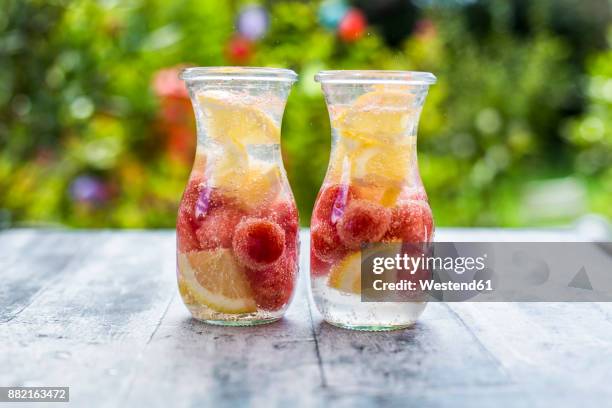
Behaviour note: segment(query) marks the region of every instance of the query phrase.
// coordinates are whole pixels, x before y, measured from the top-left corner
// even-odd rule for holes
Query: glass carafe
[[[425,309],[426,302],[361,302],[361,251],[365,244],[382,242],[408,244],[431,242],[433,235],[433,217],[418,170],[416,146],[416,136],[419,117],[429,86],[435,82],[435,76],[429,73],[394,71],[322,71],[316,77],[324,92],[332,126],[332,146],[329,166],[313,210],[311,225],[311,284],[314,301],[325,320],[332,324],[347,328],[366,330],[389,330],[411,326]]]
[[[207,323],[225,325],[252,325],[270,322],[280,318],[291,301],[297,280],[299,242],[297,209],[282,162],[280,146],[280,126],[287,98],[296,75],[292,70],[263,68],[211,67],[186,69],[180,73],[188,88],[197,122],[197,150],[192,171],[181,201],[177,221],[177,273],[179,289],[184,302],[194,317]]]

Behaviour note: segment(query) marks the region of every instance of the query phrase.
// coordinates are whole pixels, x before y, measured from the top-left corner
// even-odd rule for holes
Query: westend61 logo
[[[361,251],[361,301],[366,302],[464,301],[509,302],[561,302],[588,301],[605,302],[612,301],[612,281],[609,274],[612,269],[612,244],[599,242],[497,242],[437,242],[433,243],[373,243],[365,245]]]

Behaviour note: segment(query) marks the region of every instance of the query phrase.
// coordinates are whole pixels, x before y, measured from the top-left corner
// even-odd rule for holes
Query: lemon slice
[[[406,134],[410,123],[416,115],[412,106],[414,95],[402,92],[382,91],[378,90],[364,94],[357,98],[353,104],[338,114],[334,124],[343,137],[370,144],[379,144],[395,142]]]
[[[256,312],[257,308],[248,282],[243,269],[235,260],[230,249],[220,248],[215,250],[191,252],[178,255],[179,283],[179,289],[186,302],[190,300],[208,307],[218,312],[232,314]]]
[[[389,182],[398,183],[408,178],[410,174],[410,164],[412,161],[412,145],[408,144],[390,146],[386,145],[378,146],[365,145],[354,150],[351,154],[351,178],[356,179],[369,180],[375,182],[381,182],[381,180]]]
[[[326,178],[336,181],[348,181],[368,188],[364,189],[364,197],[378,202],[387,207],[394,205],[401,191],[401,185],[412,176],[411,163],[415,160],[412,156],[414,149],[414,144],[381,145],[361,143],[341,138],[332,151]]]
[[[224,187],[228,189],[234,189],[242,183],[248,172],[250,165],[250,159],[247,150],[243,146],[232,143],[227,143],[215,149],[211,149],[213,159],[208,162],[207,174],[210,178],[213,185],[217,187]]]
[[[275,199],[280,191],[283,184],[283,176],[281,170],[277,164],[258,160],[252,160],[247,157],[237,159],[232,155],[225,153],[219,159],[218,163],[211,165],[211,181],[213,185],[223,191],[224,193],[237,199],[248,207],[254,208],[260,206],[264,203]]]
[[[369,200],[367,201],[375,202],[385,207],[390,208],[395,206],[402,190],[401,185],[386,185],[379,183],[373,183],[365,181],[357,181],[352,184],[355,189],[359,198]]]
[[[345,293],[356,294],[362,294],[361,260],[373,256],[372,255],[392,258],[401,253],[401,243],[396,244],[388,244],[383,248],[371,248],[363,253],[360,251],[349,254],[331,268],[328,283],[329,286]],[[388,282],[394,282],[398,280],[397,269],[386,270],[384,275],[380,275],[367,274],[364,284],[365,295],[376,297],[381,295],[373,292],[372,279],[383,279]],[[384,293],[385,298],[389,299],[390,293]]]
[[[266,203],[270,203],[276,198],[280,191],[282,186],[282,176],[280,168],[276,164],[259,161],[255,161],[251,165],[244,182],[239,191],[241,199],[250,207],[259,207]]]
[[[348,255],[331,268],[329,278],[328,285],[333,288],[346,293],[359,294],[361,293],[361,252],[355,252]]]
[[[329,181],[338,183],[342,182],[351,184],[356,188],[358,197],[376,202],[386,207],[394,206],[402,190],[402,183],[409,173],[408,163],[410,163],[409,152],[400,152],[407,147],[399,146],[396,150],[388,149],[392,151],[389,158],[385,157],[388,151],[380,146],[361,145],[355,147],[341,139],[334,148],[331,155],[326,178]],[[399,155],[400,163],[395,163],[391,160],[397,160]],[[386,177],[387,173],[392,177]],[[386,167],[391,168],[386,171]],[[368,174],[369,170],[373,172]]]
[[[256,106],[253,102],[247,103],[231,93],[220,91],[208,91],[199,95],[198,100],[202,109],[204,126],[209,137],[222,144],[228,142],[241,146],[252,144],[280,144],[280,129],[276,122],[267,114]]]

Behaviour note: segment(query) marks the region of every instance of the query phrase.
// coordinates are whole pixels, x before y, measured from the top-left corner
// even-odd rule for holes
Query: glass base
[[[285,312],[285,308],[274,312],[260,311],[249,313],[232,314],[215,311],[204,305],[186,304],[187,307],[193,319],[203,323],[212,325],[233,327],[240,326],[253,326],[272,323],[282,318]]]
[[[326,277],[312,279],[312,294],[316,305],[324,320],[330,324],[345,329],[365,331],[386,331],[406,329],[414,325],[427,306],[427,302],[362,302],[360,295],[343,293],[328,286]]]
[[[219,326],[238,327],[244,327],[261,325],[268,324],[275,322],[281,319],[281,317],[265,318],[260,319],[256,319],[246,320],[248,319],[240,320],[214,320],[202,319],[195,317],[192,318],[198,321],[207,324]]]
[[[406,329],[412,327],[416,322],[409,323],[405,324],[395,325],[359,325],[347,324],[338,322],[326,321],[326,322],[333,326],[345,329],[357,331],[371,331],[375,332],[386,331],[392,331]]]

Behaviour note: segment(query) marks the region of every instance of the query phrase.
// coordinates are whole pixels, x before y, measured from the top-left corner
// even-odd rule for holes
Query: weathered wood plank
[[[560,405],[582,405],[586,400],[594,401],[593,395],[611,392],[606,380],[612,372],[612,321],[608,314],[612,307],[610,303],[560,303],[453,303],[447,304],[474,334],[488,351],[497,359],[515,384],[525,389],[522,395],[530,395],[530,404],[544,400],[552,406],[553,399]],[[444,229],[437,238],[441,241],[465,240],[510,241],[534,242],[581,241],[581,237],[574,230],[454,230]],[[545,396],[536,394],[534,390],[547,390]]]
[[[78,341],[111,341],[126,336],[148,339],[151,328],[155,326],[175,287],[173,270],[164,270],[174,265],[171,234],[161,233],[155,234],[133,232],[129,233],[105,233],[89,238],[90,244],[86,250],[75,255],[67,271],[46,290],[44,297],[40,297],[16,319],[15,326],[39,327],[50,336],[58,335]]]
[[[530,382],[533,388],[541,388],[553,386],[580,391],[590,390],[596,393],[608,388],[607,379],[612,371],[610,363],[612,359],[612,323],[606,320],[595,304],[589,303],[455,303],[450,306],[466,323],[483,344],[500,362],[516,383]]]
[[[75,250],[74,258],[57,279],[18,316],[0,327],[0,346],[4,357],[0,369],[0,383],[42,385],[61,383],[72,386],[71,399],[81,405],[90,405],[93,400],[100,405],[117,406],[121,400],[121,390],[128,386],[126,381],[136,369],[140,352],[159,323],[160,319],[176,289],[174,274],[174,234],[170,232],[104,232],[91,234],[86,241],[90,244],[85,251]],[[98,397],[105,391],[113,390],[101,402]]]
[[[0,324],[14,318],[26,308],[44,290],[65,271],[66,267],[73,258],[86,245],[86,240],[82,240],[83,234],[73,233],[72,234],[61,231],[47,231],[34,234],[27,230],[15,230],[15,232],[5,232],[0,235],[3,245],[0,246],[0,268],[3,272],[2,284],[0,288]],[[74,234],[74,239],[69,238]]]
[[[11,271],[6,274],[0,287],[0,324],[5,323],[13,319],[26,308],[45,287],[62,272],[70,260],[70,256],[62,255],[48,255],[44,256],[39,256],[25,257],[22,259],[13,258],[4,260],[0,260],[0,269]]]
[[[365,333],[348,331],[334,327],[319,320],[316,324],[316,333],[328,387],[346,392],[346,390],[375,392],[382,394],[405,393],[425,388],[448,387],[476,387],[508,384],[509,380],[501,366],[480,344],[467,328],[441,304],[431,304],[422,319],[412,328],[400,331],[383,333]],[[470,366],[478,368],[473,370],[465,370]]]
[[[40,234],[34,230],[28,229],[11,229],[9,230],[0,230],[0,259],[21,250],[26,245],[33,241]]]

